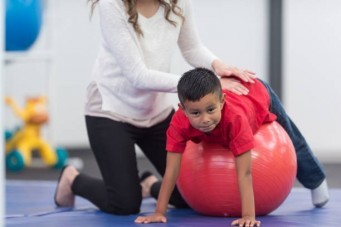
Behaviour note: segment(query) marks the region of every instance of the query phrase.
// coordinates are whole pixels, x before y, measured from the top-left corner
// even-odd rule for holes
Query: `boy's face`
[[[219,123],[221,119],[221,111],[223,107],[224,103],[224,94],[220,99],[219,94],[216,93],[212,94],[212,93],[203,97],[198,101],[192,102],[194,101],[186,101],[183,105],[179,104],[179,107],[182,109],[189,120],[191,125],[195,128],[203,132],[207,133],[212,131]]]

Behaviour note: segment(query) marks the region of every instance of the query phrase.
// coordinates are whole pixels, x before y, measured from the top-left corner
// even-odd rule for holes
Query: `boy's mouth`
[[[212,124],[208,126],[204,126],[200,127],[200,130],[204,132],[208,132],[213,130],[215,126],[216,125]]]

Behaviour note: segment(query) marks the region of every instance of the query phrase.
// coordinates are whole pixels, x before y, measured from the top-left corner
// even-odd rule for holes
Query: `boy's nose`
[[[202,121],[205,125],[206,124],[210,122],[210,120],[209,116],[205,115],[204,115],[202,119]]]

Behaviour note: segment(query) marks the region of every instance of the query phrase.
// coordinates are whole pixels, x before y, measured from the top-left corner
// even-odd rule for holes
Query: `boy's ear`
[[[226,94],[224,92],[222,95],[221,101],[222,103],[225,102]]]
[[[221,107],[222,109],[225,103],[225,98],[226,96],[224,92],[221,97],[221,101],[220,99],[221,105]]]
[[[186,117],[188,117],[188,113],[186,111],[184,106],[180,103],[178,103],[178,107],[182,110]]]
[[[180,102],[179,104],[178,102],[178,107],[182,110],[184,111],[185,109]]]

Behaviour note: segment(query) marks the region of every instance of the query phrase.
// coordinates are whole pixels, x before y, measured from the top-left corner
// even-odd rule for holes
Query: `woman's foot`
[[[57,206],[64,207],[70,207],[74,206],[75,200],[75,196],[72,191],[71,187],[74,180],[79,173],[75,167],[71,166],[65,166],[61,172],[57,186],[54,199]]]
[[[140,183],[142,188],[142,197],[145,198],[150,197],[151,195],[150,191],[153,184],[159,180],[156,177],[156,176],[149,172],[145,172],[141,175],[140,179]]]
[[[329,197],[328,188],[326,180],[324,180],[318,187],[312,190],[311,189],[312,201],[315,207],[321,208],[322,207],[329,201]]]

